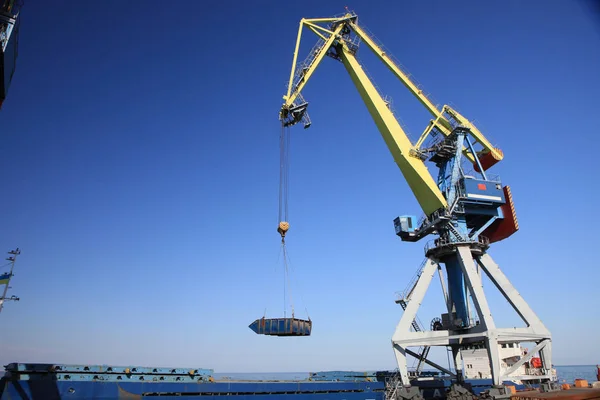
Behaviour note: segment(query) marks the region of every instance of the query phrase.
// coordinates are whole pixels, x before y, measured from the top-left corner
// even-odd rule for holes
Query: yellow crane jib
[[[463,153],[473,164],[476,170],[479,168],[475,159],[478,158],[480,164],[485,171],[503,158],[503,153],[489,143],[482,133],[467,119],[447,105],[439,109],[433,103],[388,54],[371,37],[358,23],[358,18],[356,14],[349,12],[339,17],[331,18],[301,19],[299,27],[287,91],[283,98],[284,102],[280,110],[279,117],[284,128],[302,122],[307,129],[311,124],[307,111],[308,104],[302,96],[301,92],[325,56],[336,59],[344,65],[397,164],[424,212],[428,216],[439,210],[449,207],[446,200],[424,163],[426,156],[421,148],[428,136],[440,134],[448,137],[455,126],[461,126],[469,129],[473,138],[473,145],[479,145],[480,149],[473,154],[472,149],[464,146]],[[417,142],[413,145],[383,98],[365,72],[356,57],[357,51],[360,43],[364,43],[413,94],[426,108],[432,114],[433,118]],[[317,35],[319,39],[304,61],[298,62],[300,44],[304,27]]]

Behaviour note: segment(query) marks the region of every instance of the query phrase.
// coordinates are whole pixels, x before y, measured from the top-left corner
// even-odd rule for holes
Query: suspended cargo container
[[[312,321],[293,318],[275,318],[267,319],[263,317],[263,318],[255,320],[254,322],[249,325],[249,328],[258,334],[277,336],[310,336],[312,328]]]

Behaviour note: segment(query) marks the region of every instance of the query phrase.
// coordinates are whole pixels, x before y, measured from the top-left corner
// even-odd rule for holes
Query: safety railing
[[[479,176],[481,176],[480,172],[476,172],[474,168],[473,167],[469,168],[464,168],[463,166],[463,175],[467,178],[471,177],[474,178],[479,179],[483,179]],[[491,174],[486,171],[486,177],[488,181],[497,183],[501,183],[501,179],[499,174]],[[465,161],[465,165],[472,165],[469,161]]]
[[[293,84],[292,89],[293,91],[298,86],[304,77],[304,72],[310,68],[314,62],[317,55],[326,42],[319,38],[316,43],[312,48],[304,60],[297,64],[295,72]]]
[[[456,241],[448,240],[444,238],[438,238],[427,242],[424,247],[424,253],[427,254],[431,250],[438,248],[451,247],[461,245],[469,245],[475,243],[486,247],[490,244],[489,238],[481,235],[476,240],[460,241]]]

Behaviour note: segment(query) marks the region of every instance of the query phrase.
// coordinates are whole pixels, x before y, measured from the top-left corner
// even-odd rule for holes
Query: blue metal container
[[[252,322],[248,327],[257,334],[276,336],[310,336],[312,329],[312,321],[293,318],[276,318],[268,319],[263,317]]]
[[[475,179],[463,179],[461,182],[462,186],[462,190],[468,202],[476,204],[487,205],[497,208],[498,207],[506,202],[503,190],[501,184],[498,182]]]
[[[400,216],[395,219],[394,224],[396,235],[401,236],[409,235],[410,233],[414,233],[417,226],[417,220],[416,216],[411,216],[405,215],[407,216]]]

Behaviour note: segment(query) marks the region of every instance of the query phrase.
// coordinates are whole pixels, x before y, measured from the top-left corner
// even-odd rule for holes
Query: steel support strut
[[[403,386],[410,386],[406,359],[406,355],[416,355],[407,347],[428,346],[444,346],[452,348],[457,372],[456,379],[461,380],[462,367],[459,352],[463,345],[475,342],[484,342],[487,350],[494,385],[499,385],[537,352],[540,352],[543,374],[540,378],[550,380],[552,375],[551,344],[551,334],[488,254],[468,243],[457,244],[453,247],[454,254],[449,256],[446,248],[444,257],[455,257],[464,275],[468,293],[470,294],[479,318],[479,324],[471,324],[462,330],[452,326],[444,330],[413,332],[411,326],[431,282],[439,267],[438,257],[429,255],[412,292],[406,303],[406,308],[397,326],[392,338],[392,342]],[[490,309],[483,289],[481,271],[485,273],[525,323],[524,328],[497,328]],[[511,368],[501,368],[500,343],[536,342],[536,347]]]
[[[479,320],[485,330],[485,340],[492,373],[492,377],[495,385],[500,384],[500,361],[498,343],[495,333],[496,329],[488,303],[484,293],[481,278],[476,269],[475,262],[472,256],[470,246],[457,246],[458,258],[474,302],[479,318]]]
[[[425,264],[413,291],[408,299],[407,306],[392,338],[392,342],[394,351],[398,365],[401,378],[403,385],[409,385],[408,373],[405,348],[407,347],[399,344],[401,338],[405,337],[406,333],[410,333],[412,322],[415,318],[426,292],[437,269],[437,263],[430,259],[428,259]],[[411,332],[414,333],[422,333],[420,332]]]

